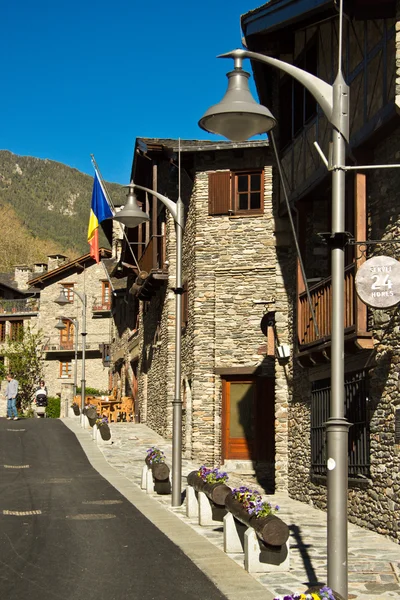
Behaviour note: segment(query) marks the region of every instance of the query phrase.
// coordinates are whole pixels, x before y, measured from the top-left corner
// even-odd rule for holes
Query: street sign
[[[356,291],[361,300],[366,304],[374,308],[387,308],[392,307],[400,302],[400,262],[392,257],[382,256],[376,256],[364,262],[357,272],[355,280]]]

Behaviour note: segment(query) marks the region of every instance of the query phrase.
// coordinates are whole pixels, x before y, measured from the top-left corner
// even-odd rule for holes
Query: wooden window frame
[[[70,303],[73,303],[74,301],[74,296],[75,294],[70,290],[73,290],[75,284],[73,283],[64,283],[62,284],[64,293],[67,299]]]
[[[102,286],[102,294],[101,298],[102,306],[109,306],[111,302],[111,288],[109,280],[105,280],[101,282]]]
[[[9,336],[10,340],[14,341],[18,339],[18,337],[19,331],[24,329],[24,324],[23,320],[17,320],[13,321],[10,321],[10,329]]]
[[[5,342],[6,340],[6,322],[2,321],[4,322],[0,322],[0,342]]]
[[[232,171],[232,199],[233,209],[232,211],[234,215],[259,215],[264,213],[264,171],[257,169],[252,170],[236,171]],[[247,195],[248,205],[249,207],[251,192],[260,194],[260,207],[255,209],[249,208],[243,209],[239,208],[239,200],[240,196]],[[248,182],[247,192],[239,192],[238,187],[238,181],[239,177],[244,177],[247,176]],[[259,176],[260,182],[260,190],[251,190],[251,177],[255,175]]]
[[[60,369],[59,374],[60,372],[60,378],[69,379],[72,377],[72,365],[71,361],[60,361],[59,366],[60,364]],[[63,365],[65,365],[65,373],[64,375]]]
[[[224,215],[245,217],[243,216],[258,216],[264,214],[264,201],[265,177],[263,168],[250,168],[241,170],[209,172],[208,177],[208,199],[209,209],[208,211],[210,216]],[[250,208],[239,208],[239,194],[243,195],[247,194],[250,203],[251,185],[251,176],[255,175],[259,177],[260,184],[259,189],[253,191],[260,194],[260,206],[254,209]],[[248,190],[239,193],[238,188],[238,178],[248,175]]]
[[[63,330],[60,330],[60,348],[65,349],[72,349],[74,344],[74,338],[75,334],[74,325],[71,321],[62,319],[62,323],[67,327]]]

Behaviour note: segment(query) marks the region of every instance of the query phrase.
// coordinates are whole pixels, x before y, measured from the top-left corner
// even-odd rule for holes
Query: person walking
[[[6,390],[7,406],[7,419],[9,420],[13,419],[18,421],[18,414],[16,406],[16,402],[18,391],[18,381],[14,378],[12,373],[7,374],[7,381],[8,381]]]

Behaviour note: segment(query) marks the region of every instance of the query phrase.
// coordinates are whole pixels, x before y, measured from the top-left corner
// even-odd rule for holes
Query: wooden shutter
[[[188,323],[188,314],[189,310],[188,303],[188,285],[186,280],[183,284],[183,287],[184,291],[182,295],[182,321],[181,325],[183,329],[186,327]]]
[[[208,177],[209,189],[209,214],[211,215],[228,214],[231,207],[231,184],[230,186],[231,175],[230,171],[209,173]]]

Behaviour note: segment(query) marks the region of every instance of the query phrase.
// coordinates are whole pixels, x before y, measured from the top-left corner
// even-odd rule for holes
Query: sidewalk
[[[326,582],[326,513],[303,503],[290,499],[285,492],[266,497],[271,503],[280,505],[279,517],[290,526],[290,569],[289,573],[250,575],[243,570],[243,559],[241,555],[226,555],[223,551],[222,527],[200,527],[195,520],[187,518],[185,507],[171,508],[171,496],[148,495],[140,489],[142,469],[147,448],[154,445],[163,450],[170,466],[172,453],[171,441],[166,440],[143,424],[121,423],[111,424],[113,444],[109,446],[97,447],[91,439],[90,433],[72,419],[62,420],[77,436],[94,467],[171,539],[207,574],[228,598],[248,597],[270,600],[275,596],[296,591],[304,591],[308,586],[308,582]],[[349,599],[366,600],[400,598],[400,546],[380,535],[349,523]],[[229,486],[234,487],[245,484],[256,489],[257,484],[251,477],[230,475]],[[187,474],[201,466],[183,458],[182,471],[184,488]],[[158,510],[155,516],[149,509],[155,505],[162,508],[163,519]],[[101,457],[111,466],[111,470],[104,467]],[[169,515],[179,518],[171,521],[165,518]],[[179,521],[187,526],[180,527]]]

